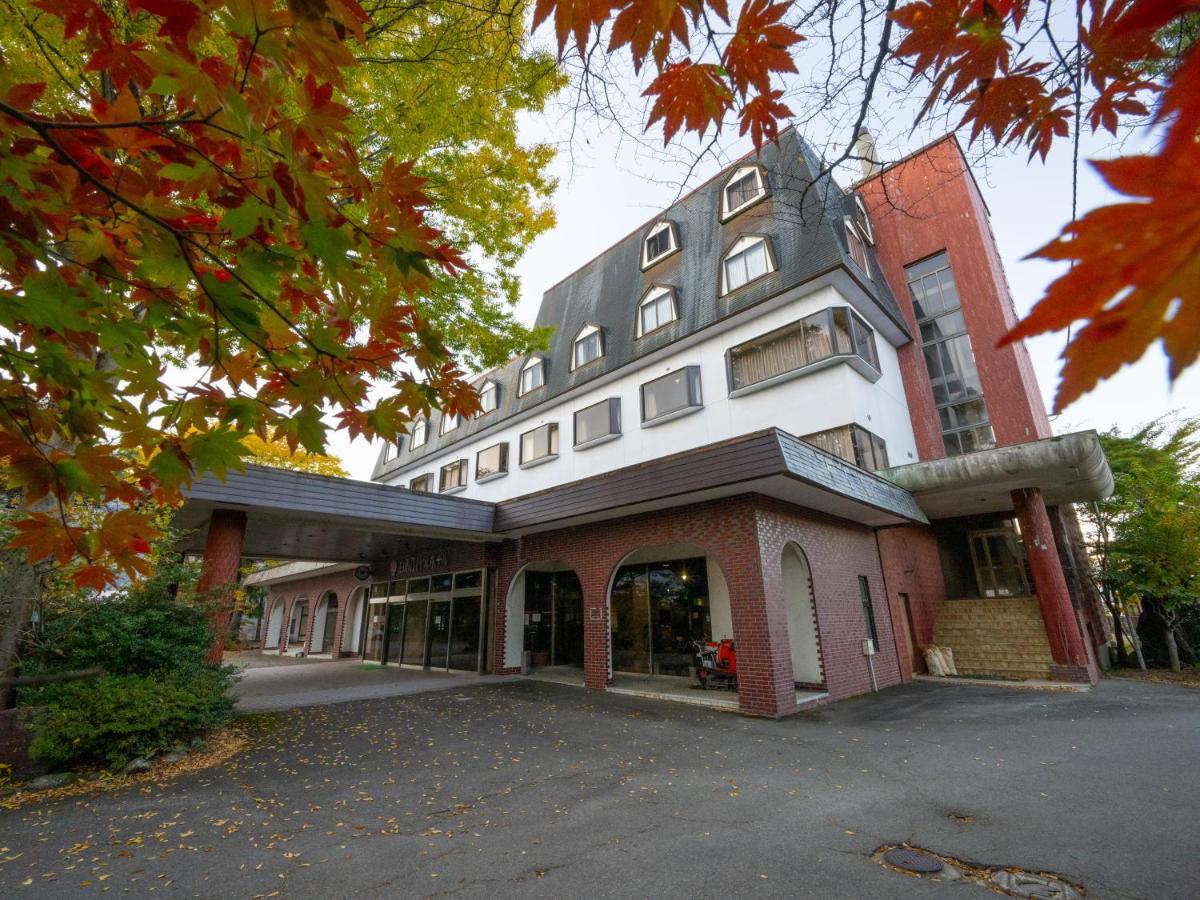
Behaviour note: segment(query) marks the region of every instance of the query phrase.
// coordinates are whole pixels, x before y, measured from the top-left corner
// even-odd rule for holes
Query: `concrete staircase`
[[[945,601],[939,607],[934,626],[934,640],[938,646],[952,648],[958,674],[989,676],[1018,680],[1049,679],[1052,658],[1043,620],[1036,598],[992,599],[958,599]]]

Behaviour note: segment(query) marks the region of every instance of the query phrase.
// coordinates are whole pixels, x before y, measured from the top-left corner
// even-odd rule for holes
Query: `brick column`
[[[605,690],[609,682],[610,651],[611,641],[607,592],[607,574],[601,570],[593,573],[577,572],[583,591],[584,639],[584,684],[588,689]]]
[[[219,663],[223,655],[225,639],[231,614],[247,522],[245,513],[239,510],[217,509],[212,512],[205,544],[202,572],[196,589],[201,593],[218,588],[217,605],[211,618],[215,632],[213,642],[206,658],[208,662]]]
[[[1050,668],[1054,677],[1063,680],[1095,683],[1096,678],[1089,661],[1058,554],[1046,507],[1040,490],[1035,488],[1013,490],[1012,497],[1033,579],[1054,663]]]

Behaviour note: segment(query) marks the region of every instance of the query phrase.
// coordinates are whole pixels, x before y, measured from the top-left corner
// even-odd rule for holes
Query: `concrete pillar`
[[[1011,495],[1030,567],[1054,663],[1051,669],[1053,675],[1061,680],[1095,682],[1096,676],[1090,664],[1057,550],[1051,525],[1041,491],[1035,488],[1013,490]]]
[[[221,661],[237,583],[247,522],[245,511],[218,509],[212,512],[205,544],[202,570],[198,585],[198,592],[202,594],[215,589],[219,590],[212,619],[215,632],[213,643],[206,658],[208,662],[217,663]]]

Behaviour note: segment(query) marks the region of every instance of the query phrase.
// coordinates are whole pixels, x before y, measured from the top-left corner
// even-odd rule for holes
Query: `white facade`
[[[869,318],[869,313],[829,284],[814,290],[802,285],[772,300],[732,316],[534,408],[504,420],[424,460],[408,464],[401,450],[401,467],[382,477],[382,482],[406,487],[413,478],[432,473],[436,489],[440,467],[465,458],[470,466],[467,487],[460,495],[494,503],[772,427],[800,436],[856,422],[885,440],[892,466],[917,460],[916,448],[895,347],[876,329],[875,338],[882,376],[874,383],[843,361],[730,397],[725,355],[729,349],[831,306],[850,306]],[[640,385],[685,366],[700,366],[703,408],[659,424],[642,425]],[[621,436],[578,450],[573,448],[573,412],[614,397],[621,399]],[[519,461],[520,435],[552,421],[558,424],[558,458],[522,469]],[[479,484],[475,480],[475,453],[500,442],[509,443],[508,474]]]

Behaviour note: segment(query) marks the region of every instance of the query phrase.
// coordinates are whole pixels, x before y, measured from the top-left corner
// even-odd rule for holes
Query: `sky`
[[[556,227],[536,240],[517,269],[523,286],[518,315],[525,322],[533,322],[544,290],[561,280],[673,202],[679,194],[678,165],[668,178],[660,158],[627,139],[596,129],[595,133],[577,134],[571,145],[560,152],[552,168],[560,181],[553,202],[557,217]],[[1019,314],[1026,314],[1063,266],[1024,257],[1055,237],[1071,216],[1072,163],[1069,145],[1060,141],[1045,162],[1027,162],[1025,152],[991,157],[974,171],[991,214],[992,226]],[[1131,428],[1171,412],[1200,417],[1200,364],[1191,368],[1173,387],[1168,383],[1166,359],[1156,344],[1139,363],[1126,368],[1051,420],[1057,433],[1086,429]],[[1063,333],[1037,337],[1028,343],[1047,408],[1051,408],[1065,337]],[[378,448],[360,439],[351,444],[341,432],[333,438],[332,451],[341,457],[352,477],[369,478]],[[1087,165],[1080,166],[1079,214],[1115,198]],[[522,125],[523,140],[563,141],[561,120],[552,115],[526,118]],[[724,166],[711,158],[699,166],[686,183],[693,188]],[[1114,152],[1104,141],[1084,139],[1083,157],[1101,158]],[[831,146],[831,135],[805,134],[817,146]],[[750,148],[731,142],[723,159]],[[857,173],[846,171],[838,180],[847,185]]]

